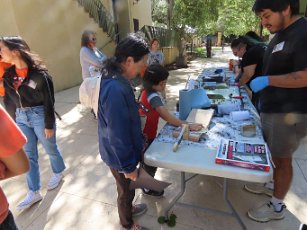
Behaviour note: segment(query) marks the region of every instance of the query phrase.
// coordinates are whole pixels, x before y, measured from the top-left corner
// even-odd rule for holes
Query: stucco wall
[[[81,6],[79,6],[77,1],[69,0],[58,1],[50,0],[24,0],[20,1],[0,0],[0,9],[1,21],[0,19],[1,36],[12,35],[20,35],[25,39],[33,51],[37,52],[44,60],[54,80],[55,90],[57,91],[78,85],[82,81],[80,64],[79,59],[80,41],[81,35],[84,29],[90,29],[97,32],[97,47],[101,47],[108,43],[102,51],[108,56],[113,55],[115,45],[113,42],[109,43],[110,39],[88,15]]]
[[[126,36],[127,34],[127,33],[131,32],[130,17],[130,11],[128,1],[130,0],[116,0],[116,5],[115,3],[117,22],[118,22],[119,38],[120,40]]]
[[[139,29],[140,29],[145,25],[152,25],[151,10],[151,0],[116,0],[116,5],[117,17],[119,29],[119,35],[120,39],[121,39],[127,35],[127,33],[134,32],[134,28],[133,19],[138,19],[139,21]]]
[[[140,20],[139,21],[139,29],[140,29],[145,25],[147,25],[152,26],[151,7],[151,0],[138,0],[140,1],[133,0],[129,0],[131,12],[131,20],[136,19]],[[131,28],[133,31],[133,22],[132,20]]]

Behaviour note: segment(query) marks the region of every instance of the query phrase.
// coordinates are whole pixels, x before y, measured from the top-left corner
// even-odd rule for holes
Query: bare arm
[[[282,75],[279,75],[269,76],[269,85],[271,86],[283,88],[298,88],[307,87],[307,68],[303,69],[305,70],[290,73]]]
[[[176,126],[181,126],[183,124],[188,124],[188,122],[178,119],[170,113],[169,112],[164,106],[160,106],[156,108],[156,110],[159,114],[161,118],[168,122],[170,124]],[[204,127],[200,124],[194,123],[190,123],[189,125],[189,129],[193,131],[198,131],[202,129]]]
[[[19,175],[24,173],[28,171],[29,169],[29,162],[27,157],[23,149],[20,149],[18,152],[8,157],[0,157],[0,161],[5,165],[5,171],[3,175],[5,176],[0,179],[5,179]]]
[[[187,124],[187,122],[183,121],[182,121],[179,119],[178,119],[170,113],[169,112],[165,107],[166,106],[160,106],[156,108],[156,110],[159,114],[161,118],[170,124],[176,126],[181,126],[183,124]]]
[[[239,80],[239,84],[242,85],[246,84],[251,78],[255,73],[255,70],[257,65],[255,64],[251,65],[250,65],[243,68],[243,72],[242,75]]]

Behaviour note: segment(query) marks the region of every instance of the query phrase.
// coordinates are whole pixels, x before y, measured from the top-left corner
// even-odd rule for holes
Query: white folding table
[[[165,217],[168,218],[170,210],[185,192],[186,183],[190,178],[186,181],[185,173],[192,173],[220,177],[224,178],[223,195],[224,200],[231,212],[223,212],[225,211],[211,209],[185,204],[184,205],[204,210],[217,212],[223,215],[230,215],[236,219],[244,230],[246,227],[242,220],[232,205],[228,198],[227,179],[233,179],[245,181],[262,183],[270,181],[272,176],[272,168],[270,172],[260,171],[218,164],[215,163],[216,149],[210,149],[203,146],[185,145],[181,145],[176,153],[172,151],[173,143],[165,143],[155,140],[146,151],[145,156],[145,163],[152,166],[175,170],[181,172],[181,189],[179,192],[165,209]]]
[[[147,150],[144,157],[145,163],[149,165],[173,170],[181,172],[180,189],[179,193],[176,195],[165,209],[165,217],[168,218],[169,211],[182,196],[185,192],[186,184],[193,176],[187,179],[185,175],[187,173],[199,174],[224,178],[223,191],[223,198],[230,212],[205,208],[194,205],[184,204],[184,205],[208,211],[213,211],[223,215],[229,215],[236,218],[242,229],[246,229],[245,225],[228,198],[227,181],[228,179],[232,179],[253,182],[264,183],[271,180],[273,171],[272,166],[269,172],[260,171],[215,163],[217,148],[209,145],[193,145],[181,144],[179,148],[176,152],[173,152],[173,143],[167,143],[156,138]],[[240,87],[238,91],[234,89],[217,90],[219,94],[223,94],[225,98],[230,97],[229,90],[230,90],[232,95],[241,94],[244,98],[242,101],[242,108],[249,110],[259,130],[261,129],[259,115],[249,99],[245,90]],[[206,69],[199,75],[199,81],[201,81],[202,77],[213,73],[214,69]],[[246,139],[239,135],[235,135],[234,138],[238,141]],[[233,74],[226,71],[226,76],[234,78]],[[261,136],[261,141],[263,141],[262,134],[257,133]],[[234,128],[229,125],[229,128]],[[214,142],[219,141],[214,139]]]
[[[232,205],[228,198],[227,183],[227,179],[232,179],[253,182],[265,183],[271,180],[273,171],[272,169],[268,172],[242,168],[215,163],[217,148],[211,147],[211,148],[206,145],[192,145],[181,144],[177,152],[173,152],[173,143],[167,143],[159,141],[157,137],[147,150],[144,158],[146,164],[157,167],[175,170],[181,172],[181,190],[173,199],[165,210],[165,217],[168,218],[168,214],[170,210],[185,192],[186,183],[192,178],[186,179],[185,173],[190,173],[214,176],[224,178],[223,195],[224,200],[231,212],[226,212],[219,210],[210,210],[206,208],[202,208],[192,205],[185,205],[209,211],[214,211],[224,215],[230,215],[237,219],[242,228],[246,230],[246,227],[242,220]],[[234,89],[217,90],[219,94],[225,94],[227,99],[230,90],[233,95],[240,94],[244,96],[242,108],[249,110],[253,118],[254,116],[254,122],[257,126],[261,130],[259,117],[246,92],[244,89],[240,88],[239,91]],[[210,74],[213,71],[205,69],[198,80],[201,80],[201,76]],[[244,142],[245,138],[237,134],[234,138],[239,141],[241,137]],[[262,135],[260,133],[261,141],[263,141]]]

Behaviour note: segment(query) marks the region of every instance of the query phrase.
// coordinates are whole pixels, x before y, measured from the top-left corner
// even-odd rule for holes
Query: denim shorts
[[[301,142],[307,135],[307,114],[287,113],[261,113],[261,120],[263,132],[264,137],[267,143],[271,153],[272,157],[287,158],[292,157],[292,156],[299,146]]]

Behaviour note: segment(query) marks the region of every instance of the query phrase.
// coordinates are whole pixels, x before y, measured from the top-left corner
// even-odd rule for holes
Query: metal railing
[[[117,28],[112,16],[109,12],[104,6],[102,2],[99,0],[77,0],[80,5],[83,6],[84,10],[94,19],[97,24],[98,22],[99,27],[112,38],[112,40],[116,42],[117,40]]]

